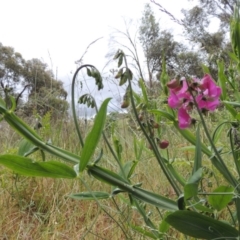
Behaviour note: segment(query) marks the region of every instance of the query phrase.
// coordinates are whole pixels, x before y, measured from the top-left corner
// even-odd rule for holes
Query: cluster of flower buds
[[[170,90],[170,95],[168,99],[168,105],[172,108],[178,110],[178,117],[179,127],[183,129],[188,127],[196,121],[195,119],[191,118],[189,114],[193,108],[195,104],[194,103],[194,97],[197,105],[200,110],[204,113],[208,111],[214,111],[220,103],[219,98],[222,92],[220,87],[216,85],[215,81],[211,77],[211,76],[207,74],[201,79],[192,79],[190,83],[185,79],[174,79],[170,81],[167,85]]]

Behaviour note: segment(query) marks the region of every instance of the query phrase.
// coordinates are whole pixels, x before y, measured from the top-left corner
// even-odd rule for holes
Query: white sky
[[[124,18],[136,20],[141,18],[145,3],[149,3],[155,12],[156,19],[160,21],[160,28],[177,28],[170,19],[160,12],[155,5],[151,4],[149,0],[70,0],[0,0],[1,7],[0,20],[0,28],[1,30],[0,41],[3,45],[14,47],[15,51],[20,52],[25,59],[38,58],[47,63],[55,74],[57,70],[57,77],[65,82],[71,81],[72,73],[76,68],[75,61],[79,59],[85,51],[86,47],[93,41],[100,37],[104,37],[92,46],[84,58],[84,63],[89,63],[95,65],[100,71],[107,61],[105,57],[108,51],[109,36],[114,28],[124,31]],[[168,9],[172,13],[180,18],[180,12],[183,7],[187,7],[190,3],[186,0],[158,0],[158,2]]]

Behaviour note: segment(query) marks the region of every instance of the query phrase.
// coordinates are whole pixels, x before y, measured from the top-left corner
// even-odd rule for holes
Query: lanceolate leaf
[[[190,199],[192,197],[197,196],[198,192],[198,184],[202,177],[202,168],[199,168],[190,178],[187,183],[184,187],[184,196],[186,200]]]
[[[177,211],[167,216],[168,217],[164,220],[167,222],[176,229],[184,234],[195,238],[206,239],[236,239],[239,235],[237,230],[228,224],[195,212],[184,210],[182,211]]]
[[[69,195],[69,197],[77,200],[96,200],[96,198],[99,199],[106,199],[110,197],[110,194],[106,192],[80,192],[82,193],[78,193]]]
[[[92,155],[93,155],[99,141],[102,134],[102,132],[105,122],[107,111],[107,107],[110,100],[110,98],[107,98],[102,104],[98,113],[95,118],[93,127],[92,128],[86,139],[81,155],[80,159],[79,170],[81,172],[84,170],[91,159]]]
[[[202,64],[202,67],[204,74],[210,74],[210,70],[209,69],[206,65]]]
[[[169,113],[168,112],[156,109],[152,110],[149,110],[149,112],[155,114],[166,118],[171,121],[175,121],[175,117]]]
[[[219,61],[217,62],[218,66],[218,79],[219,85],[221,88],[222,89],[221,100],[226,100],[227,95],[226,88],[226,81],[227,83],[226,75],[224,73],[224,63],[223,61]]]
[[[208,200],[208,201],[212,206],[214,208],[219,211],[226,207],[228,203],[232,200],[233,196],[233,194],[234,188],[231,186],[221,186],[219,187],[212,192],[217,194],[215,195],[209,195]]]
[[[201,144],[200,131],[199,124],[197,129],[196,136],[196,143],[195,154],[194,165],[192,174],[194,174],[200,167],[201,169],[202,163],[202,155]]]
[[[163,209],[172,210],[177,210],[178,208],[176,202],[163,196],[147,191],[141,188],[136,187],[131,185],[124,179],[119,175],[107,169],[105,169],[95,165],[91,166],[88,165],[88,173],[90,174],[99,180],[103,182],[105,182],[111,185],[116,186],[132,195],[132,197],[145,202],[153,205]]]
[[[26,156],[25,157],[31,154],[39,149],[38,147],[37,147],[33,144],[27,140],[25,139],[23,139],[20,144],[18,152],[18,155],[22,156]]]
[[[0,158],[0,164],[4,165],[5,167],[9,168],[15,172],[25,176],[37,177],[41,177],[62,178],[75,178],[76,174],[74,170],[65,164],[58,162],[54,161],[42,162],[34,162],[29,158],[24,157],[16,155],[1,155]]]
[[[184,138],[188,141],[194,145],[196,145],[196,137],[187,129],[180,129],[177,122],[175,121],[174,120],[174,125],[175,127]],[[201,144],[201,148],[202,152],[206,154],[207,156],[211,156],[212,154],[210,150],[203,144]]]
[[[140,226],[135,226],[131,224],[129,226],[135,231],[139,232],[140,233],[146,237],[153,239],[160,239],[152,233],[153,232],[148,231],[142,227]],[[162,235],[163,237],[163,234]]]
[[[147,90],[143,79],[140,79],[139,81],[139,85],[142,91],[143,96],[144,100],[144,102],[147,106],[148,104],[148,99]]]

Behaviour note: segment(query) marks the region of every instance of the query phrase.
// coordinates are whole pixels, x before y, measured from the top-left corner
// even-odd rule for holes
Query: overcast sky
[[[75,61],[79,59],[85,51],[86,47],[93,41],[100,37],[104,37],[91,46],[84,59],[84,63],[91,63],[101,70],[108,60],[104,57],[108,51],[108,47],[110,36],[114,28],[124,31],[124,19],[128,20],[131,19],[135,22],[141,18],[145,3],[150,3],[156,15],[156,19],[160,21],[160,27],[171,28],[181,32],[171,21],[169,18],[157,10],[157,6],[151,4],[149,0],[123,0],[119,1],[113,0],[19,0],[1,0],[1,5],[0,24],[1,28],[0,41],[3,45],[15,47],[15,51],[20,52],[25,59],[38,58],[47,63],[54,73],[57,74],[58,78],[67,82],[71,80],[72,74],[76,68]],[[177,17],[181,17],[180,9],[189,7],[188,0],[157,0]]]

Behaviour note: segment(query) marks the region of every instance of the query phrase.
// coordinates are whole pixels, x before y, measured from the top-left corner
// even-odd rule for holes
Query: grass
[[[87,191],[79,180],[69,180],[42,178],[30,178],[19,176],[0,166],[0,217],[0,240],[21,239],[29,240],[34,239],[114,239],[148,239],[127,226],[131,224],[144,227],[145,225],[141,217],[135,209],[130,207],[126,204],[127,196],[123,194],[108,200],[101,200],[100,205],[94,201],[79,201],[69,198],[69,194]],[[173,190],[169,185],[151,151],[147,147],[147,143],[145,143],[143,154],[134,174],[131,180],[135,183],[142,183],[143,188],[159,193],[176,200],[177,198]],[[72,121],[56,121],[49,124],[48,116],[44,120],[43,128],[38,131],[46,141],[50,138],[53,144],[78,154],[79,152],[79,143]],[[162,125],[163,138],[169,140],[170,144],[168,151],[171,158],[175,160],[174,165],[186,180],[191,174],[194,152],[190,149],[182,149],[190,144],[183,141],[168,123]],[[107,124],[117,124],[115,134],[119,139],[123,147],[122,158],[122,162],[130,161],[135,159],[133,144],[133,136],[142,139],[141,133],[128,127],[127,119],[117,119],[116,122],[107,122]],[[3,123],[4,127],[0,137],[0,153],[15,153],[21,138]],[[98,150],[102,147],[104,148],[104,155],[99,164],[118,172],[118,168],[111,155],[102,140]],[[96,180],[84,173],[83,177],[90,188],[95,191],[104,191],[111,192],[113,188]],[[213,171],[213,177],[204,181],[205,188],[212,189],[216,184],[214,177],[220,182],[225,183],[212,167],[208,159],[204,159],[204,164],[209,171]],[[152,206],[146,206],[147,212],[151,212],[151,219],[158,225],[161,218],[161,214]],[[170,228],[167,239],[188,239]],[[86,136],[91,124],[80,123],[82,127],[82,135]],[[227,141],[226,132],[223,133],[220,143],[225,146]],[[208,122],[212,129],[216,126],[217,122]],[[35,159],[40,159],[40,154],[36,153],[32,156]],[[219,217],[223,219],[227,216],[223,211]],[[223,118],[222,112],[219,112],[217,117]],[[213,181],[213,186],[208,185],[209,180]],[[107,138],[111,141],[110,134]],[[51,156],[47,155],[48,160]],[[234,169],[233,164],[230,168]]]

